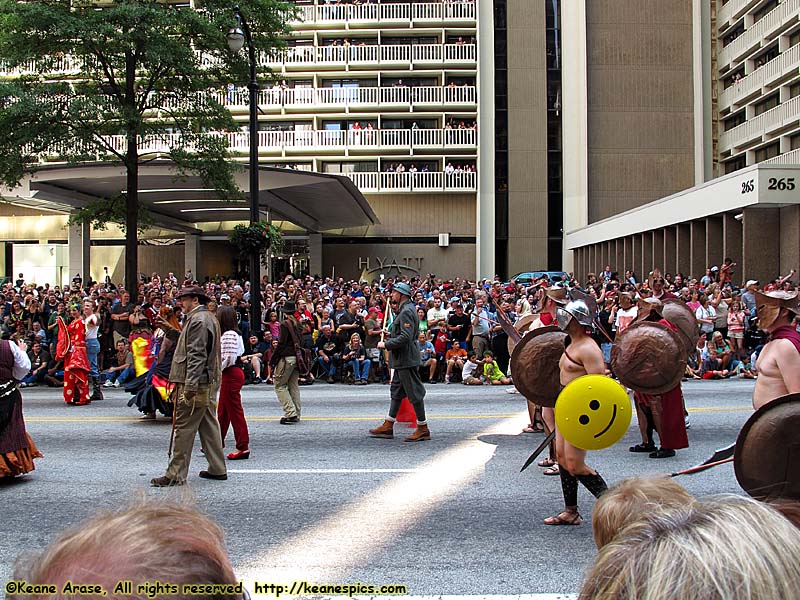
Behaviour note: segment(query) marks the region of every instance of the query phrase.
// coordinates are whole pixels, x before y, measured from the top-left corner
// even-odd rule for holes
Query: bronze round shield
[[[526,315],[514,323],[514,327],[523,337],[528,331],[531,324],[539,318],[539,313],[535,314],[530,314]],[[507,344],[508,346],[509,356],[513,353],[514,348],[518,343],[509,336]]]
[[[621,383],[640,393],[653,394],[661,394],[670,391],[680,383],[685,371],[687,354],[681,337],[674,331],[665,325],[655,322],[635,322],[617,336],[611,350],[611,368]]]
[[[530,401],[539,405],[553,408],[561,388],[560,384],[559,361],[564,351],[567,334],[561,331],[555,326],[547,326],[528,332],[516,346],[511,357],[511,373],[515,387]]]
[[[777,498],[800,500],[800,439],[797,434],[800,429],[800,392],[780,397],[763,406],[753,413],[742,428],[737,439],[734,456],[734,469],[737,480],[742,488],[752,497],[762,500]]]
[[[692,352],[696,346],[699,336],[699,329],[695,314],[681,299],[666,299],[663,303],[663,307],[662,314],[664,319],[675,325],[686,349],[687,353]]]

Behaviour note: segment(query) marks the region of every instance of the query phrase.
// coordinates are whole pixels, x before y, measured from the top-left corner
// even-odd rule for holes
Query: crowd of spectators
[[[367,282],[306,275],[298,278],[287,276],[277,284],[262,281],[262,321],[254,328],[249,321],[250,283],[236,278],[208,277],[201,284],[211,299],[210,311],[227,304],[236,311],[245,342],[245,352],[240,360],[249,384],[271,382],[270,359],[279,328],[282,303],[293,299],[297,305],[296,317],[303,325],[302,345],[312,350],[316,360],[312,375],[302,383],[342,381],[359,385],[389,381],[385,355],[376,348],[393,315],[388,293],[395,279],[391,277]],[[589,273],[584,283],[569,278],[562,284],[581,289],[597,299],[599,323],[606,333],[594,332],[608,359],[612,339],[637,317],[637,300],[651,296],[682,298],[695,313],[701,338],[689,357],[686,378],[756,377],[754,355],[764,340],[755,320],[755,289],[794,289],[793,272],[763,284],[752,279],[735,285],[736,263],[728,258],[720,267],[710,266],[700,278],[656,271],[641,279],[629,269],[621,276],[608,265],[601,273]],[[147,335],[157,328],[156,316],[162,304],[176,305],[176,292],[194,278],[154,274],[142,276],[134,295],[107,277],[104,282],[75,280],[67,287],[25,281],[24,274],[0,287],[0,332],[9,337],[29,339],[32,368],[23,385],[62,385],[63,363],[54,358],[60,318],[70,323],[70,305],[91,299],[99,326],[100,351],[98,365],[104,386],[120,386],[134,377],[129,341],[137,335]],[[511,322],[537,311],[545,288],[552,283],[545,277],[525,285],[496,279],[473,282],[457,277],[445,279],[431,275],[409,279],[420,319],[419,342],[423,379],[429,383],[510,384],[508,338],[499,324],[497,314],[501,310]],[[180,305],[175,308],[180,320]]]

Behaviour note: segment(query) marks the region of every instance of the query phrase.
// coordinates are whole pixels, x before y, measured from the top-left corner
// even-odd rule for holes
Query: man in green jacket
[[[216,397],[221,381],[221,337],[219,324],[216,318],[204,305],[210,300],[199,286],[193,286],[181,290],[177,296],[186,317],[176,345],[171,367],[169,381],[176,386],[173,395],[175,400],[174,433],[174,450],[165,475],[151,480],[152,487],[165,487],[185,484],[195,436],[199,433],[202,448],[209,465],[208,470],[199,471],[200,478],[216,480],[227,480],[227,474],[220,430],[216,414]]]
[[[426,419],[424,403],[425,389],[420,378],[419,369],[421,362],[420,352],[416,341],[419,328],[419,322],[416,308],[410,299],[413,295],[410,286],[404,282],[394,283],[390,297],[392,302],[397,304],[398,310],[391,327],[390,338],[377,344],[379,349],[386,349],[390,351],[389,365],[394,371],[390,387],[391,402],[388,416],[382,425],[370,431],[371,437],[389,439],[393,438],[393,427],[403,398],[407,396],[415,411],[417,422],[417,430],[403,441],[412,442],[430,440],[430,434]]]

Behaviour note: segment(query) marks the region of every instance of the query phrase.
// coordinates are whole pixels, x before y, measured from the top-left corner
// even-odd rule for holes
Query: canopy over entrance
[[[366,199],[348,177],[335,175],[259,166],[259,204],[264,214],[268,211],[272,219],[288,221],[311,232],[317,232],[380,223]],[[214,190],[204,188],[198,176],[178,177],[171,161],[156,161],[139,166],[139,201],[151,213],[155,226],[187,233],[198,233],[197,223],[249,220],[249,199],[233,202],[220,199]],[[19,187],[1,194],[5,199],[29,207],[67,212],[93,201],[115,196],[126,190],[126,172],[122,166],[102,163],[84,163],[78,166],[48,165],[25,179]],[[249,190],[249,167],[234,174],[240,189]]]

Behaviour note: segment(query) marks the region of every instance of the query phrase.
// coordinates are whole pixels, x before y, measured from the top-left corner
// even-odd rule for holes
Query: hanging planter
[[[230,242],[236,249],[240,259],[246,260],[255,254],[260,257],[261,264],[267,267],[269,255],[282,253],[284,242],[281,229],[268,222],[257,222],[250,225],[236,225],[229,237]]]

